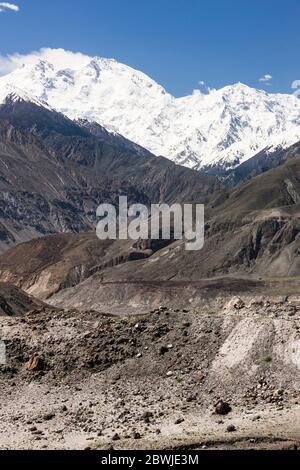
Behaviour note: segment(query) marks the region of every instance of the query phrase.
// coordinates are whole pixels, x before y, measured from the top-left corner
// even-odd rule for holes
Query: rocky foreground
[[[5,342],[7,363],[0,366],[1,420],[0,449],[100,449],[159,448],[163,449],[258,448],[296,449],[300,444],[300,298],[234,297],[221,308],[171,309],[163,306],[143,315],[112,316],[93,311],[68,311],[42,306],[20,317],[0,317],[0,339]]]

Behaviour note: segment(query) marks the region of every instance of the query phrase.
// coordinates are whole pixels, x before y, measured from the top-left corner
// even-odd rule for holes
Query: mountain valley
[[[0,362],[1,419],[0,444],[2,449],[177,449],[297,449],[300,445],[299,393],[300,375],[300,162],[299,101],[294,96],[269,94],[238,84],[202,96],[198,91],[186,98],[174,98],[147,76],[115,61],[81,56],[75,64],[73,54],[54,50],[50,56],[0,77]],[[201,251],[187,252],[184,240],[99,240],[96,235],[96,209],[103,201],[116,205],[120,195],[127,195],[129,203],[142,203],[148,207],[153,203],[205,204],[205,245]]]

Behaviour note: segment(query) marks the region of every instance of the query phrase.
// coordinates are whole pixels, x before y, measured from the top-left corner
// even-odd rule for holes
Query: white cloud
[[[66,51],[62,49],[43,48],[38,51],[34,51],[24,55],[17,53],[10,55],[2,56],[0,54],[0,76],[5,75],[24,65],[28,65],[36,63],[39,60],[49,61],[58,69],[63,69],[68,68],[79,69],[85,66],[91,61],[91,57],[88,56],[81,53]]]
[[[268,74],[266,74],[260,78],[259,81],[262,82],[270,82],[272,79],[273,78],[272,75]]]
[[[11,10],[17,12],[20,10],[19,6],[16,5],[11,3],[5,2],[0,2],[0,13],[5,12],[7,10]]]
[[[199,80],[199,84],[200,86],[204,86],[205,85],[205,81],[201,80],[200,82]]]

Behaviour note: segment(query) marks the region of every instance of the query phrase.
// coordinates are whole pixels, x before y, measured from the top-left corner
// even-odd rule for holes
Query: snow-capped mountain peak
[[[233,166],[250,158],[255,154],[266,148],[290,145],[300,139],[300,101],[293,95],[269,94],[264,91],[251,88],[246,85],[239,83],[203,94],[197,89],[189,96],[176,98],[145,74],[115,60],[88,56],[61,50],[44,49],[26,62],[7,75],[0,77],[0,102],[8,87],[17,87],[73,119],[86,119],[118,133],[158,155],[163,155],[179,163],[190,167],[197,168],[214,165]]]
[[[28,102],[32,103],[40,107],[43,107],[51,111],[54,109],[45,102],[41,100],[21,89],[13,85],[7,85],[0,89],[0,105],[10,102],[13,103]]]

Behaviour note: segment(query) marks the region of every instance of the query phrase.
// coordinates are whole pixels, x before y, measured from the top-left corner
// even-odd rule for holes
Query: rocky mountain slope
[[[144,156],[153,157],[153,154],[152,154],[144,148],[127,139],[121,135],[115,132],[110,132],[105,128],[96,122],[89,121],[85,119],[79,119],[74,122],[78,125],[89,132],[93,135],[102,139],[125,151],[129,151],[134,153],[138,155]]]
[[[155,254],[151,262],[147,260],[139,262],[139,267],[135,265],[135,275],[151,278],[156,269],[162,279],[182,279],[189,280],[228,274],[250,274],[256,276],[296,276],[300,274],[299,255],[299,236],[300,224],[299,220],[300,170],[300,158],[296,157],[277,168],[269,171],[232,190],[222,191],[214,195],[206,206],[206,231],[204,248],[200,252],[190,253],[186,252],[183,243],[176,242],[159,254]],[[118,276],[124,271],[124,278],[130,277],[130,269],[124,266],[119,269]]]
[[[9,317],[20,316],[24,315],[30,311],[37,311],[47,307],[45,303],[25,293],[24,291],[9,283],[4,283],[0,282],[0,317]]]
[[[38,238],[26,243],[22,243],[6,251],[0,258],[0,277],[3,281],[12,283],[22,288],[31,294],[44,299],[63,289],[75,286],[94,274],[107,268],[150,257],[157,251],[170,244],[172,240],[149,240],[141,242],[111,240],[101,241],[97,238],[95,232],[76,234],[66,233]]]
[[[202,279],[229,276],[227,290],[235,277],[246,277],[245,285],[261,278],[295,277],[300,275],[299,241],[300,227],[300,157],[295,156],[278,167],[268,171],[237,187],[216,192],[206,202],[206,229],[204,249],[194,252],[187,252],[182,241],[169,241],[161,245],[156,241],[150,240],[137,249],[131,241],[115,241],[108,244],[98,241],[95,234],[54,236],[20,245],[10,250],[0,258],[0,280],[9,281],[42,298],[52,296],[51,301],[54,305],[84,306],[97,309],[108,303],[115,304],[148,305],[157,304],[167,297],[169,302],[191,302],[196,305],[201,297],[199,290],[193,283]],[[27,257],[32,260],[32,270],[28,270]],[[239,290],[244,290],[243,284],[239,284]],[[157,289],[160,282],[164,287]],[[80,255],[77,247],[81,247]]]
[[[166,159],[142,154],[126,147],[123,140],[116,139],[112,142],[110,138],[96,136],[67,118],[38,102],[27,101],[23,96],[11,95],[0,108],[0,229],[0,249],[3,250],[10,245],[43,235],[60,232],[81,232],[94,229],[96,220],[96,208],[103,202],[117,203],[119,195],[127,195],[129,203],[138,202],[146,203],[202,200],[220,186],[215,178],[178,166]]]
[[[1,420],[0,449],[179,449],[296,449],[300,446],[299,405],[300,364],[299,359],[299,298],[258,298],[252,295],[213,307],[206,306],[197,309],[164,307],[155,309],[145,315],[125,315],[116,317],[89,311],[51,311],[47,308],[29,312],[20,319],[0,317],[0,336],[6,345],[6,364],[0,365]]]
[[[293,95],[268,94],[264,91],[253,89],[240,83],[204,94],[197,90],[190,96],[175,98],[153,80],[144,74],[114,60],[84,56],[59,49],[57,50],[43,50],[35,61],[25,64],[11,73],[0,78],[0,102],[12,91],[21,89],[42,100],[73,119],[85,119],[96,122],[107,129],[118,133],[147,149],[156,155],[162,155],[171,159],[175,162],[192,168],[213,167],[217,170],[236,166],[263,150],[271,151],[279,146],[286,148],[300,140],[300,101]]]
[[[262,151],[234,169],[228,170],[221,170],[216,172],[224,185],[228,187],[233,187],[241,183],[249,180],[273,168],[275,168],[283,164],[290,159],[300,156],[300,143],[297,142],[293,145],[286,149],[279,148],[271,152],[269,151]],[[213,169],[209,170],[214,173]]]

